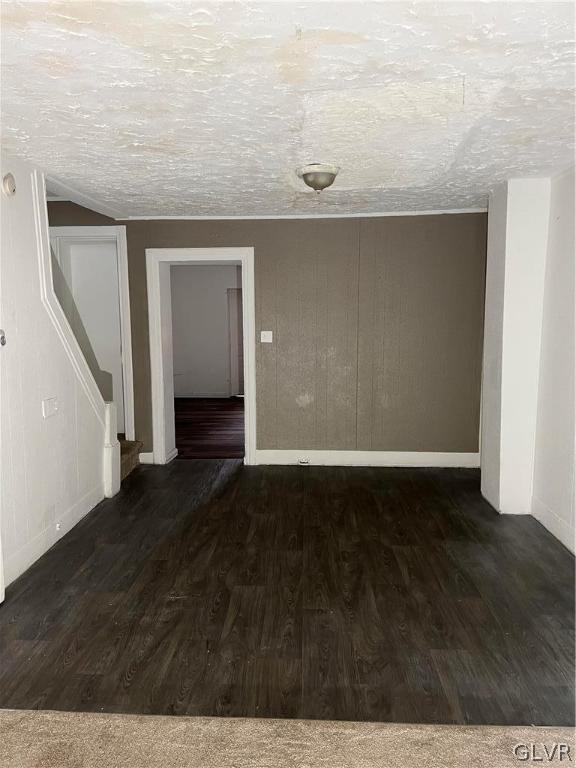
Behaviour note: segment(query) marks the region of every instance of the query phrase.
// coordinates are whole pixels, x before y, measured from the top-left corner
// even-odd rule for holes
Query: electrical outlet
[[[60,531],[61,529],[61,523],[59,520],[57,523],[56,521],[55,527],[56,531]]]

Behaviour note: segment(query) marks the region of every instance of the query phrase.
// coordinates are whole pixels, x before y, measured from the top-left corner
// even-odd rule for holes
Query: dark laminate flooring
[[[191,461],[134,470],[115,499],[104,501],[8,590],[5,604],[0,607],[0,707],[144,713],[318,718],[414,722],[571,725],[574,721],[573,604],[573,557],[531,517],[499,517],[481,498],[477,470],[263,467],[243,467],[239,461]]]
[[[244,402],[242,398],[175,398],[175,422],[176,444],[179,459],[218,458],[242,458],[244,454]]]

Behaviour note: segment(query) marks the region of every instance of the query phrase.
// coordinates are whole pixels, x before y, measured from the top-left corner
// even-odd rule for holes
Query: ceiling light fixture
[[[319,193],[326,188],[332,185],[340,169],[338,166],[320,163],[312,163],[297,169],[297,175],[303,180],[305,184]]]

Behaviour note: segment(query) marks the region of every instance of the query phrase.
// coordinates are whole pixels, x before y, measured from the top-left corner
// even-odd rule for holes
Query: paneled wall
[[[366,450],[474,452],[478,446],[485,260],[484,256],[486,236],[484,216],[437,216],[393,217],[362,220],[360,227],[360,266],[358,348],[358,411],[357,448]]]
[[[127,222],[135,385],[136,431],[148,451],[152,448],[145,249],[167,247],[253,246],[255,250],[256,290],[256,329],[274,331],[274,344],[257,344],[257,444],[260,449],[347,449],[409,451],[476,452],[478,448],[486,229],[486,214],[333,219],[234,221],[190,221],[166,220]],[[87,222],[85,211],[65,202],[49,205],[51,225],[110,223],[103,216]]]
[[[325,220],[305,220],[295,225],[291,222],[282,222],[282,237],[266,251],[258,249],[256,260],[257,329],[273,330],[275,343],[257,345],[257,440],[259,448],[345,449],[355,445],[356,434],[358,315],[358,281],[357,228],[346,221],[335,221],[328,226]]]

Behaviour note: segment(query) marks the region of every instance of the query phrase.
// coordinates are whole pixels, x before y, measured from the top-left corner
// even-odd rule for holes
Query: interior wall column
[[[482,410],[482,494],[501,513],[527,514],[531,512],[543,299],[550,202],[550,178],[512,179],[494,190],[489,202]]]

